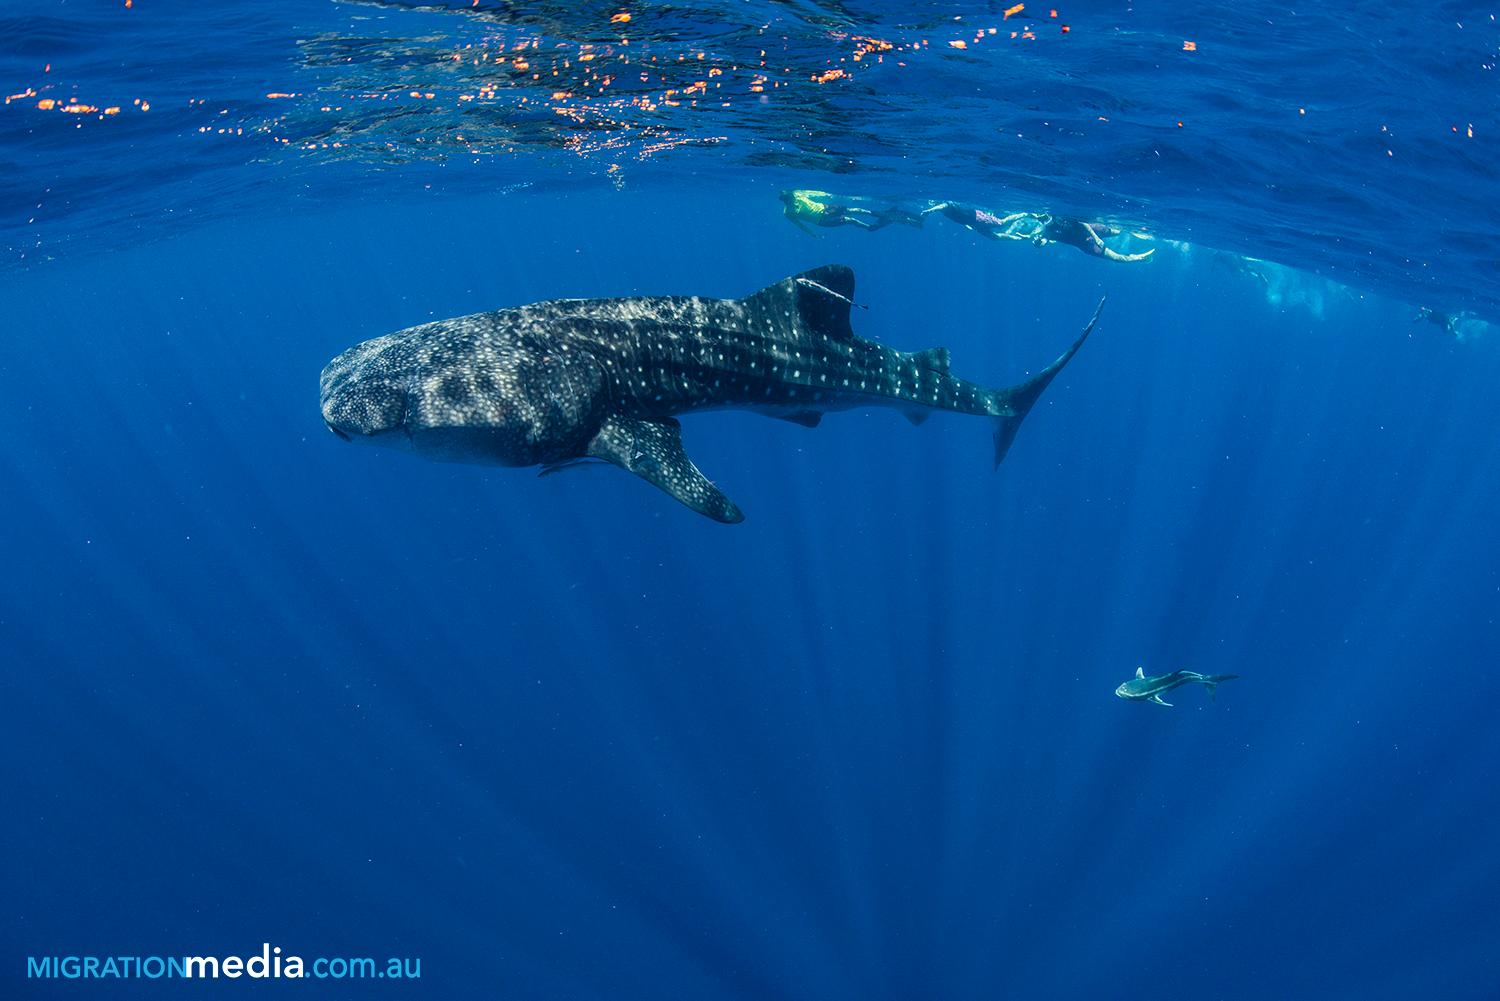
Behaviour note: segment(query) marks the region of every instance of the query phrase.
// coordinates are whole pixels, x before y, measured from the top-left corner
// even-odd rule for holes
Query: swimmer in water
[[[993,239],[1029,240],[1039,246],[1049,243],[1059,243],[1072,246],[1091,256],[1119,262],[1134,262],[1143,260],[1155,253],[1155,247],[1140,253],[1122,253],[1109,246],[1104,240],[1119,237],[1122,231],[1110,225],[1043,213],[1017,212],[1003,216],[974,205],[958,202],[938,202],[929,207],[928,212],[939,211],[947,218],[967,228]],[[1148,239],[1143,233],[1136,236]]]
[[[1044,218],[1033,213],[1019,212],[1001,216],[975,205],[951,201],[934,203],[925,212],[941,212],[946,218],[984,236],[994,239],[1020,239],[1035,240],[1041,235],[1045,224]]]
[[[894,223],[916,226],[922,226],[922,216],[893,205],[880,205],[869,199],[858,197],[842,197],[825,192],[806,189],[784,190],[780,196],[787,219],[810,233],[809,225],[827,228],[850,225],[869,231],[877,230]]]
[[[1068,217],[1048,217],[1041,234],[1037,239],[1038,243],[1055,242],[1072,246],[1089,255],[1119,262],[1134,262],[1143,260],[1155,253],[1155,247],[1140,253],[1127,254],[1118,252],[1105,243],[1106,239],[1118,237],[1122,232],[1119,228],[1098,222],[1090,222]]]
[[[1412,322],[1428,322],[1441,329],[1456,340],[1462,342],[1474,340],[1486,334],[1491,326],[1472,312],[1464,311],[1448,314],[1422,306]]]

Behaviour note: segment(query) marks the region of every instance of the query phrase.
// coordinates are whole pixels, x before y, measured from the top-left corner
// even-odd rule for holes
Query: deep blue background
[[[421,956],[421,983],[270,987],[337,997],[542,997],[1494,998],[1500,987],[1495,710],[1500,558],[1496,343],[1455,344],[1393,303],[1334,297],[1323,315],[1272,307],[1251,281],[1188,257],[1115,267],[1063,249],[987,243],[949,226],[808,237],[777,217],[773,190],[699,186],[677,192],[419,201],[217,225],[144,246],[0,276],[0,555],[0,780],[0,995],[22,997],[181,995],[163,984],[58,985],[23,980],[26,954],[254,953],[264,940],[299,955]],[[717,526],[611,468],[555,476],[435,464],[336,442],[319,421],[316,374],[327,358],[356,341],[425,320],[557,296],[679,292],[733,296],[828,261],[852,264],[859,278],[856,332],[906,349],[950,345],[959,375],[1007,385],[1055,357],[1107,291],[1101,328],[1034,411],[1001,471],[990,473],[988,423],[949,415],[915,429],[893,411],[836,414],[815,431],[739,413],[687,419],[689,451],[749,514],[743,526]],[[1167,711],[1110,694],[1137,667],[1240,673],[1214,703],[1186,688]],[[193,996],[242,996],[242,981],[192,989]]]

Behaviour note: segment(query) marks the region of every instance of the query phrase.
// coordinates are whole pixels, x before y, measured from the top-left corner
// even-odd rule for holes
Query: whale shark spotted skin
[[[1009,389],[991,389],[951,376],[946,347],[907,354],[856,336],[849,325],[855,278],[849,267],[830,265],[785,279],[741,300],[681,296],[555,300],[423,324],[361,343],[330,360],[320,379],[322,415],[329,429],[341,439],[405,448],[436,460],[541,467],[544,475],[589,459],[605,460],[636,474],[701,514],[726,524],[744,520],[740,509],[700,472],[684,451],[677,414],[717,408],[748,409],[813,428],[825,412],[868,406],[895,407],[917,424],[937,409],[994,418],[995,465],[1003,459],[1029,409],[1094,328],[1098,310],[1070,349],[1037,376]]]

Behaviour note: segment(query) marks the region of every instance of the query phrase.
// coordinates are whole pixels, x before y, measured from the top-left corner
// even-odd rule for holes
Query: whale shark
[[[825,413],[872,405],[895,408],[917,424],[937,410],[991,417],[996,467],[1005,458],[1020,425],[1047,386],[1078,350],[1097,322],[1104,300],[1069,349],[1036,376],[1010,388],[992,389],[952,376],[947,348],[900,352],[854,334],[850,321],[856,279],[848,266],[829,265],[786,278],[742,299],[673,296],[554,300],[426,323],[365,341],[331,359],[320,375],[321,412],[328,429],[340,439],[406,449],[433,460],[541,467],[542,476],[593,460],[615,464],[652,484],[693,510],[723,524],[743,521],[741,509],[697,468],[684,449],[678,415],[710,409],[746,409],[814,428]]]

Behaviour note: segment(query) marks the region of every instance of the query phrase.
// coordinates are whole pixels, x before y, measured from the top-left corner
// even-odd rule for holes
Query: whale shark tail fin
[[[1211,700],[1216,700],[1216,691],[1218,684],[1225,681],[1237,679],[1240,676],[1233,674],[1224,674],[1222,675],[1212,675],[1204,677],[1202,681],[1206,688]]]
[[[1007,413],[998,418],[994,434],[994,464],[997,469],[1008,452],[1020,426],[1031,409],[1050,383],[1077,352],[1094,328],[1101,314],[1105,301],[1102,297],[1093,316],[1073,344],[1055,361],[1040,373],[1023,383],[997,392],[1000,403]]]

